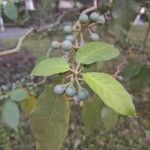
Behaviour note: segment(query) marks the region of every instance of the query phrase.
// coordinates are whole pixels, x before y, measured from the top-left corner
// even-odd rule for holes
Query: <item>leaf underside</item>
[[[104,105],[102,108],[101,112],[101,116],[104,127],[106,130],[109,130],[115,127],[116,123],[118,119],[118,115],[114,110],[109,107]]]
[[[4,12],[6,16],[10,19],[14,21],[16,21],[16,20],[18,16],[18,12],[17,8],[12,0],[9,0],[4,8]]]
[[[55,150],[59,150],[61,147],[68,130],[69,126],[69,122],[70,112],[69,103],[68,99],[65,98],[67,97],[57,96],[53,93],[53,88],[48,87],[41,95],[39,98],[38,103],[33,110],[30,117],[30,123],[31,129],[36,141],[36,146],[38,150],[51,150],[49,149]]]
[[[2,117],[5,123],[11,128],[17,131],[17,127],[19,122],[20,114],[18,106],[16,103],[10,100],[11,101],[6,101],[4,104],[3,108]]]
[[[83,121],[85,129],[85,133],[87,136],[91,134],[94,130],[100,123],[101,119],[101,113],[102,101],[98,100],[100,99],[97,95],[93,95],[95,96],[91,97],[86,101],[84,103],[81,115],[81,118]]]
[[[22,101],[26,99],[27,97],[28,99],[28,95],[29,96],[27,91],[25,89],[19,88],[17,89],[15,89],[11,91],[10,96],[13,101]]]

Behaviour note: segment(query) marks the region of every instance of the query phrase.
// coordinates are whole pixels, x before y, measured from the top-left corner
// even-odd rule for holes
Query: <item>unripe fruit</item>
[[[72,42],[74,41],[74,39],[73,35],[69,35],[67,36],[66,36],[65,40]]]
[[[12,89],[14,89],[18,86],[17,85],[16,83],[12,83]]]
[[[60,95],[64,93],[65,89],[64,85],[59,84],[55,86],[54,89],[54,93],[58,95]]]
[[[99,15],[98,23],[104,24],[105,23],[105,19],[103,15],[101,15],[100,17]]]
[[[84,99],[88,98],[89,94],[90,95],[88,91],[85,89],[83,89],[79,91],[77,95],[80,100],[86,100]]]
[[[72,27],[70,25],[66,25],[65,27],[64,25],[63,32],[66,34],[71,34],[72,32]]]
[[[80,23],[84,24],[87,23],[88,23],[89,19],[87,15],[85,14],[81,14],[79,18]]]
[[[23,77],[20,81],[23,83],[24,81],[25,83],[25,79]]]
[[[99,14],[96,12],[94,12],[90,14],[90,20],[93,22],[97,22],[99,18]]]
[[[3,85],[1,87],[2,90],[7,91],[8,90],[7,86]]]
[[[76,94],[76,90],[73,86],[69,86],[68,88],[67,86],[65,93],[66,91],[66,94],[70,97],[74,97]]]
[[[66,40],[64,42],[63,40],[62,46],[63,50],[68,51],[70,51],[72,48],[72,43],[70,41]]]
[[[95,33],[93,33],[90,35],[90,39],[93,41],[99,41],[99,35]]]
[[[59,48],[60,44],[58,41],[53,41],[51,45],[52,48],[55,49]]]
[[[33,86],[29,86],[28,89],[29,90],[31,91],[35,88]]]

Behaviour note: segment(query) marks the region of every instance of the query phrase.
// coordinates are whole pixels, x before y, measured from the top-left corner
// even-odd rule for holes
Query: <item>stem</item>
[[[34,31],[34,28],[30,28],[32,29],[28,29],[28,31],[21,37],[20,38],[15,48],[2,51],[1,53],[0,51],[0,56],[2,56],[10,54],[17,52],[19,52],[22,44],[23,42],[27,37],[28,36]]]
[[[52,48],[50,47],[47,52],[46,58],[47,57],[48,59],[52,50]]]
[[[83,88],[77,78],[75,78],[75,81],[77,85],[79,90],[83,89]]]
[[[72,73],[71,78],[70,84],[73,86],[74,82],[74,75]]]

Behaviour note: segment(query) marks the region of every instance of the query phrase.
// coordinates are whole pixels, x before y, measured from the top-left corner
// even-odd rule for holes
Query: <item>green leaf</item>
[[[106,105],[110,107],[115,111],[123,115],[135,115],[135,108],[133,103],[131,97],[121,84],[111,76],[107,74],[103,73],[102,73],[90,72],[92,73],[87,73],[83,75],[83,78],[84,80],[90,87],[102,100]]]
[[[11,128],[15,129],[17,132],[17,128],[19,121],[20,115],[18,106],[15,102],[11,101],[6,101],[4,105],[2,113],[2,117],[5,123]]]
[[[115,0],[113,6],[112,15],[113,13],[114,18],[116,18],[120,23],[121,24],[125,27],[128,28],[130,24],[130,23],[136,16],[140,8],[137,2],[136,2],[132,0]]]
[[[97,95],[93,95],[95,96],[91,97],[86,101],[84,103],[81,116],[82,119],[85,127],[85,133],[87,136],[91,134],[94,130],[100,123],[101,119],[100,120],[101,113],[102,101],[99,101],[99,97]]]
[[[109,107],[105,105],[104,105],[101,111],[101,116],[103,124],[106,130],[110,130],[111,129],[115,126],[118,119],[118,115],[114,110]]]
[[[76,56],[76,60],[78,63],[85,64],[90,64],[100,61],[104,61],[109,60],[115,58],[119,55],[119,50],[112,45],[104,42],[91,42],[89,43],[88,43],[84,45],[80,48],[79,49],[77,52]]]
[[[31,114],[29,124],[30,122],[31,129],[36,141],[37,149],[40,150],[50,150],[50,149],[54,150],[58,150],[60,149],[68,130],[69,126],[69,119],[70,115],[69,100],[64,96],[58,96],[53,93],[53,87],[48,87],[41,95],[38,100],[38,102]]]
[[[28,96],[29,96],[27,91],[26,90],[22,88],[17,88],[19,89],[15,89],[11,91],[10,96],[13,101],[22,101],[28,98]]]
[[[69,64],[68,64],[66,59],[62,58],[48,58],[44,60],[39,63],[33,70],[31,74],[37,76],[47,76],[54,75],[56,74],[65,72],[69,70]]]
[[[14,21],[16,21],[18,16],[18,12],[17,8],[12,0],[9,0],[4,8],[4,12],[6,16],[10,19]]]
[[[130,80],[131,79],[137,75],[139,73],[143,66],[143,64],[137,61],[133,60],[131,61],[129,61],[127,65],[124,69],[122,75],[123,73],[123,77]]]
[[[144,65],[141,70],[138,74],[138,75],[135,76],[131,81],[129,85],[131,92],[135,94],[145,87],[150,86],[150,65]]]

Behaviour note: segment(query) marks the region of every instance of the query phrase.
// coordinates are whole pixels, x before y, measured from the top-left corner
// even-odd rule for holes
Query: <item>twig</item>
[[[116,71],[113,75],[114,78],[117,78],[120,73],[125,65],[126,65],[128,56],[127,54],[124,58],[125,59],[121,62],[123,63],[121,63],[116,67]]]
[[[56,20],[57,21],[51,24],[47,24],[40,27],[36,29],[36,32],[41,32],[45,30],[49,30],[49,31],[53,29],[55,26],[59,25],[61,21],[66,14],[68,14],[68,12],[63,13],[60,17],[59,15],[58,19]]]
[[[45,77],[43,77],[43,78],[40,82],[36,83],[38,86],[45,83],[47,78]]]
[[[41,32],[46,30],[50,31],[56,26],[60,24],[62,20],[66,15],[71,13],[72,12],[76,12],[77,11],[78,13],[79,9],[73,9],[73,10],[65,12],[57,18],[56,22],[55,22],[51,24],[46,24],[41,26],[36,29],[36,32]]]
[[[7,49],[1,52],[0,51],[0,56],[2,56],[10,54],[17,52],[19,52],[21,47],[22,42],[23,42],[28,35],[33,32],[34,28],[29,29],[22,37],[21,36],[15,48],[11,49]]]
[[[98,0],[94,0],[93,2],[93,6],[87,9],[82,12],[82,13],[86,14],[84,13],[88,13],[97,9],[97,6]]]
[[[86,9],[82,11],[82,14],[85,14],[90,12],[96,10],[98,6],[97,7],[98,3],[98,0],[94,0],[93,2],[93,6]],[[75,29],[79,28],[79,31],[81,29],[81,25],[79,21],[79,19],[75,24],[73,28]],[[75,37],[77,37],[80,32],[79,32],[75,34]]]

